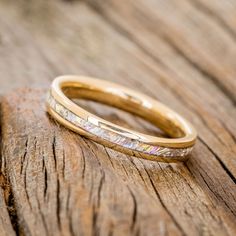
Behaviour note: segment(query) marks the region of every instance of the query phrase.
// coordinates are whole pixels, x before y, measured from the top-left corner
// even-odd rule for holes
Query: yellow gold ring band
[[[195,130],[189,122],[179,115],[161,103],[145,95],[114,83],[88,77],[80,76],[62,76],[56,78],[52,84],[47,101],[47,110],[56,120],[68,128],[99,143],[126,154],[151,160],[166,162],[170,162],[185,161],[192,150],[196,140],[197,134]],[[87,111],[75,103],[70,99],[83,98],[100,102],[130,112],[143,118],[160,128],[172,138],[164,138],[148,135],[119,126],[103,119]]]

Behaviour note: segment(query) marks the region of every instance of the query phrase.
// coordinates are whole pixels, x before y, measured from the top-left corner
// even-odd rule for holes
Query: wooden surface
[[[0,220],[0,235],[172,235],[236,235],[236,59],[236,2],[232,0],[223,1],[187,0],[91,0],[85,1],[1,0],[0,5],[0,57],[1,128]],[[81,74],[93,76],[116,82],[145,93],[161,101],[181,114],[193,123],[199,134],[197,145],[189,161],[183,164],[167,164],[147,161],[127,156],[94,143],[60,126],[46,114],[44,104],[48,86],[54,77],[63,74]],[[85,106],[103,117],[119,124],[149,133],[155,133],[151,127],[140,119],[119,111],[87,102]]]

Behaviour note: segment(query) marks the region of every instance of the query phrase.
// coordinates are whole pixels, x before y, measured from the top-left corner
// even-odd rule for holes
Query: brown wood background
[[[38,0],[0,0],[0,91],[2,95],[1,102],[1,161],[0,190],[0,235],[149,235],[236,235],[236,43],[236,0],[230,0],[90,0],[86,1]],[[116,82],[150,95],[168,105],[191,121],[200,133],[196,148],[188,162],[184,164],[166,164],[142,160],[124,155],[94,143],[62,127],[47,116],[44,105],[46,92],[50,83],[54,77],[63,74],[81,74],[98,77]],[[106,118],[122,125],[150,132],[153,130],[141,120],[118,111],[101,106],[87,104],[86,106]]]

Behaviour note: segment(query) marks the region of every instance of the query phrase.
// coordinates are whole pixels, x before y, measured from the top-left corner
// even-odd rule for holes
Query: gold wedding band
[[[170,162],[185,161],[192,150],[196,140],[197,134],[195,130],[189,122],[179,115],[161,103],[147,96],[111,82],[93,78],[81,76],[62,76],[56,78],[52,84],[47,101],[47,109],[51,116],[66,127],[96,142],[126,154],[151,160],[166,162]],[[132,113],[141,117],[155,125],[164,131],[170,138],[165,138],[153,136],[142,133],[114,124],[99,117],[87,111],[71,100],[78,98],[87,99],[103,103]]]

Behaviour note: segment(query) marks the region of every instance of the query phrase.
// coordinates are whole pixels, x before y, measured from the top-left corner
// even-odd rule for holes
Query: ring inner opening
[[[180,138],[186,135],[180,123],[176,122],[176,119],[172,118],[171,116],[167,116],[160,112],[156,108],[155,110],[151,107],[149,102],[130,94],[128,94],[123,91],[119,89],[112,89],[105,91],[94,86],[89,85],[85,84],[74,85],[70,84],[65,84],[61,87],[63,92],[69,99],[82,99],[89,100],[97,102],[126,111],[133,114],[138,116],[149,122],[165,132],[169,137],[174,138]]]

